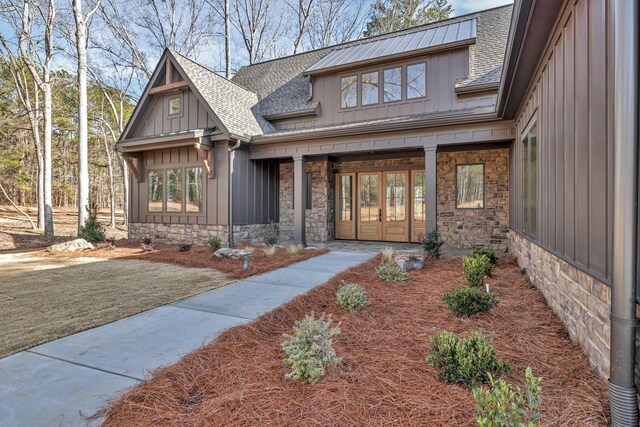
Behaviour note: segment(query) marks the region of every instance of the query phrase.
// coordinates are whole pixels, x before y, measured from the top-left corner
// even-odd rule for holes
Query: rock
[[[424,265],[424,259],[422,256],[413,254],[400,254],[396,255],[394,259],[396,264],[401,268],[405,270],[422,269]]]
[[[215,256],[222,258],[240,258],[245,257],[251,254],[251,251],[241,249],[221,248],[214,253]]]
[[[94,246],[90,243],[83,239],[76,239],[74,240],[49,246],[47,249],[50,252],[58,253],[59,252],[70,252],[81,251],[87,249],[94,249]]]

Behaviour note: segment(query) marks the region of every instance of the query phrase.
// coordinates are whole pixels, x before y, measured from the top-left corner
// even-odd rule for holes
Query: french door
[[[355,182],[355,173],[336,174],[336,226],[335,235],[337,239],[356,239],[355,226],[356,222],[355,217],[355,193],[356,189]]]
[[[383,172],[383,190],[384,198],[383,221],[383,236],[382,240],[389,241],[404,242],[408,242],[409,223],[408,212],[407,190],[409,182],[409,178],[408,171]]]
[[[358,173],[358,189],[359,189],[357,238],[361,240],[382,240],[383,233],[382,220],[381,190],[382,184],[382,173],[378,172]]]

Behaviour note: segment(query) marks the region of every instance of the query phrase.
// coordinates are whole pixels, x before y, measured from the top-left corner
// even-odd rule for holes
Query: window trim
[[[428,85],[429,79],[429,61],[427,57],[425,59],[418,61],[407,63],[403,65],[404,71],[404,82],[403,86],[404,92],[404,98],[406,101],[425,100],[429,100],[429,89]],[[425,80],[425,95],[416,97],[409,98],[408,93],[408,71],[409,67],[415,65],[424,65],[425,69],[424,82]]]
[[[147,215],[176,215],[197,216],[205,215],[206,211],[206,173],[200,163],[191,163],[176,165],[155,165],[151,167],[146,167],[146,173],[147,199],[145,209]],[[186,212],[186,168],[202,168],[202,209],[198,212]],[[181,211],[167,211],[167,203],[168,199],[166,195],[167,187],[167,169],[181,169],[181,190],[182,194],[181,205]],[[149,181],[149,173],[153,171],[160,171],[163,180],[162,203],[162,211],[149,211],[149,195],[148,191]]]
[[[455,197],[454,201],[455,205],[455,210],[470,211],[480,211],[486,209],[486,162],[472,162],[468,163],[462,163],[456,164],[455,173]],[[469,207],[467,208],[458,206],[458,195],[459,191],[458,180],[458,171],[459,167],[464,166],[477,166],[482,164],[482,172],[483,176],[482,179],[483,185],[482,202],[482,207],[478,208]]]

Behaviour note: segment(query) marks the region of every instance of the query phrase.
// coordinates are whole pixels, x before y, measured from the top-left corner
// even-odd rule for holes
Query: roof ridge
[[[252,94],[258,95],[249,89],[238,83],[219,74],[215,71],[192,59],[172,49],[167,48],[172,55],[180,57],[196,65],[212,74],[217,77],[223,80],[233,84],[246,91]]]
[[[237,74],[240,70],[267,63],[320,51],[327,49],[333,50],[337,48],[341,49],[352,44],[357,44],[388,36],[405,32],[410,33],[415,31],[419,31],[424,27],[430,26],[439,27],[440,25],[434,25],[457,19],[475,16],[496,10],[509,7],[513,7],[513,3],[494,7],[444,19],[403,29],[395,30],[390,32],[368,37],[364,37],[344,42],[319,48],[271,59],[243,66],[235,73]]]

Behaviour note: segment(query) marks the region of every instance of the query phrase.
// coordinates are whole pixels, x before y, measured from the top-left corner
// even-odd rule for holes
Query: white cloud
[[[453,6],[455,16],[462,15],[473,12],[500,6],[513,3],[513,0],[451,0],[450,2]]]

